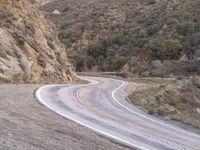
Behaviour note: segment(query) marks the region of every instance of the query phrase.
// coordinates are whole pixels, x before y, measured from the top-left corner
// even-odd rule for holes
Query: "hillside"
[[[40,7],[41,11],[46,11],[46,17],[56,24],[60,33],[59,38],[65,43],[70,60],[75,67],[77,71],[89,70],[106,71],[124,70],[143,75],[165,76],[171,74],[180,75],[200,74],[200,70],[198,66],[200,65],[200,11],[199,7],[200,1],[196,0],[189,1],[187,0],[129,0],[125,1],[121,0],[61,0],[56,0]],[[61,13],[51,13],[55,11]]]
[[[1,17],[0,26],[0,82],[23,83],[35,83],[66,82],[76,80],[76,76],[71,69],[71,67],[68,61],[65,50],[60,44],[54,30],[48,22],[44,19],[42,14],[39,13],[34,10],[23,0],[1,0],[0,5],[0,19]]]

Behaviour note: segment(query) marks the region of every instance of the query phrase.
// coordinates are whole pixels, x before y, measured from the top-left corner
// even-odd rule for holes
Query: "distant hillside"
[[[48,3],[40,8],[42,10],[48,12],[46,15],[52,22],[56,24],[60,32],[59,37],[65,44],[71,61],[74,65],[77,71],[88,70],[98,70],[107,71],[124,70],[143,75],[148,75],[163,76],[173,74],[177,75],[182,74],[189,75],[187,74],[200,74],[200,10],[199,8],[200,4],[200,0],[125,0],[55,0],[55,1]],[[59,11],[62,14],[50,14],[55,10]]]
[[[0,19],[1,17],[0,26],[0,82],[23,83],[41,83],[60,82],[64,83],[69,81],[76,80],[76,76],[73,72],[67,58],[66,54],[65,49],[61,47],[53,28],[49,24],[43,17],[42,15],[34,10],[23,0],[0,0]]]

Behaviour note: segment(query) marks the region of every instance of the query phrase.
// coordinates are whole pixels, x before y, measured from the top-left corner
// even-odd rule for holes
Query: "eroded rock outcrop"
[[[72,71],[71,66],[68,62],[65,49],[61,46],[53,29],[41,14],[32,9],[24,0],[1,0],[0,3],[0,68],[0,82],[23,83],[50,83],[54,82],[58,83],[62,83],[75,80],[77,79],[76,74]]]

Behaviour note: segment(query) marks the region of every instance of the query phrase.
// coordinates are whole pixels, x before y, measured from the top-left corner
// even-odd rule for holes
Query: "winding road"
[[[99,134],[109,137],[115,141],[128,146],[134,149],[151,150],[200,150],[200,134],[189,130],[186,130],[178,126],[173,125],[169,123],[147,114],[133,105],[129,104],[126,100],[127,94],[123,91],[127,83],[123,81],[119,80],[96,77],[79,77],[90,82],[89,84],[63,85],[49,85],[39,88],[36,92],[36,96],[39,102],[43,104],[50,109],[63,116],[76,122],[93,130]]]

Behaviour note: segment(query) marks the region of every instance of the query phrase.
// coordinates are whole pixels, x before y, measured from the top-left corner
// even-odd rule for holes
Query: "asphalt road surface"
[[[200,150],[200,134],[188,129],[187,130],[169,123],[147,114],[141,110],[128,103],[126,100],[127,93],[123,92],[127,82],[119,80],[95,77],[80,77],[91,82],[89,84],[75,85],[49,85],[39,88],[36,93],[36,96],[39,101],[47,107],[59,114],[93,130],[100,134],[111,138],[115,141],[133,148],[148,150]]]

